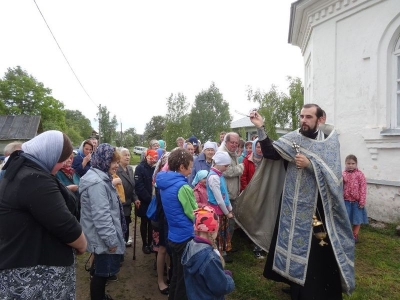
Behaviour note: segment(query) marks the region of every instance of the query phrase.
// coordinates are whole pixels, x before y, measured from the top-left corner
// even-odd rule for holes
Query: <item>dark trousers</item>
[[[186,300],[187,298],[183,267],[181,263],[182,256],[184,251],[187,244],[193,238],[191,238],[181,243],[175,243],[169,240],[168,243],[171,250],[172,255],[172,259],[173,271],[169,290],[169,294],[168,299],[171,300]]]
[[[143,246],[147,246],[151,245],[152,239],[152,225],[150,220],[146,217],[141,217],[141,221],[140,228],[141,235]]]

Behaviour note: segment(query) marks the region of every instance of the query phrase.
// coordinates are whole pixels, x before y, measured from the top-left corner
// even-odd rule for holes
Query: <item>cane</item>
[[[133,260],[137,259],[136,258],[136,233],[137,219],[136,206],[135,208],[134,225],[134,232],[133,249]]]

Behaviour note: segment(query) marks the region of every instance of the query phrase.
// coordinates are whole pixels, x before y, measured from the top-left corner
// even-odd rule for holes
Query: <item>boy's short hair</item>
[[[181,165],[182,165],[186,168],[188,168],[191,161],[193,161],[193,157],[188,150],[179,148],[173,150],[170,154],[168,158],[168,162],[169,170],[172,171],[178,171]]]

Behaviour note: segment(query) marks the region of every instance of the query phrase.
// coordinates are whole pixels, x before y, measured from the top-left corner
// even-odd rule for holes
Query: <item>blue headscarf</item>
[[[159,140],[158,142],[160,146],[161,149],[165,149],[165,141],[163,140]]]
[[[207,177],[207,176],[209,172],[206,170],[201,170],[197,172],[195,177],[192,182],[192,186],[196,186],[199,181]]]
[[[91,166],[104,172],[110,176],[112,175],[108,173],[110,168],[113,155],[114,151],[115,151],[114,147],[109,144],[105,143],[103,143],[98,146],[96,150],[92,155],[91,160]]]

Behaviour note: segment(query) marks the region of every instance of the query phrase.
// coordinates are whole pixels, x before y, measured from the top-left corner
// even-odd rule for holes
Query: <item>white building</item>
[[[369,216],[374,219],[389,222],[400,221],[400,0],[300,0],[292,4],[289,37],[290,44],[300,47],[304,58],[305,74],[305,103],[317,103],[327,112],[327,123],[334,124],[340,134],[342,163],[348,154],[357,155],[359,167],[367,177],[368,186],[367,207]]]

